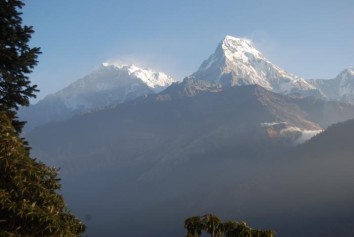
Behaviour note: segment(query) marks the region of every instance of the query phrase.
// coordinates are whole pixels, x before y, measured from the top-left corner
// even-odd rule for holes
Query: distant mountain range
[[[354,164],[350,142],[353,138],[352,121],[339,125],[331,125],[354,118],[354,106],[350,99],[353,92],[353,68],[348,68],[335,79],[327,80],[306,80],[289,73],[272,64],[258,51],[254,48],[249,40],[226,36],[217,47],[216,51],[202,64],[196,72],[179,82],[162,73],[156,73],[133,66],[102,65],[98,70],[21,112],[22,118],[27,118],[31,127],[25,134],[32,148],[32,155],[49,164],[61,168],[63,193],[71,209],[87,222],[90,236],[182,236],[183,219],[189,216],[211,213],[234,219],[244,219],[257,228],[275,228],[280,236],[303,237],[321,236],[328,237],[338,235],[348,237],[352,235],[353,203],[354,194],[351,189],[354,177],[350,171]],[[339,216],[347,217],[343,221]]]
[[[251,40],[226,36],[217,47],[215,51],[208,59],[204,61],[196,72],[186,78],[184,84],[189,83],[188,91],[179,91],[191,97],[200,91],[218,92],[228,87],[248,85],[258,85],[268,90],[294,97],[303,97],[310,96],[349,103],[354,103],[354,68],[349,68],[342,72],[336,79],[324,80],[306,80],[287,72],[271,63],[256,49],[252,45]],[[29,130],[39,125],[54,121],[61,121],[77,115],[116,106],[118,104],[146,95],[159,92],[178,81],[162,72],[157,72],[147,69],[143,69],[133,65],[115,65],[104,62],[98,69],[54,94],[49,95],[34,105],[20,110],[20,117],[29,123],[25,130]]]

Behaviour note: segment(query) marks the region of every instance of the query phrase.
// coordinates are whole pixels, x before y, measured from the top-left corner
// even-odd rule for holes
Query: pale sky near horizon
[[[22,11],[24,24],[33,26],[35,31],[31,41],[31,46],[40,46],[43,53],[39,58],[39,63],[29,78],[42,90],[38,95],[38,99],[61,89],[92,71],[105,61],[116,61],[126,64],[134,63],[141,67],[147,67],[167,73],[180,80],[197,70],[201,63],[212,54],[220,41],[227,35],[250,38],[258,50],[262,52],[271,62],[292,73],[305,78],[333,78],[348,66],[354,66],[354,0],[299,0],[295,1],[277,0],[173,0],[50,0],[52,1],[37,0],[33,1],[25,1],[26,5]]]

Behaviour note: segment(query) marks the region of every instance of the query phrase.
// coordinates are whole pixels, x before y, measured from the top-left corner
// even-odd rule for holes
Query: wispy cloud
[[[270,129],[268,132],[269,135],[274,138],[290,139],[293,144],[296,145],[303,143],[310,139],[318,134],[324,130],[308,130],[299,128],[291,125],[286,122],[264,122],[266,123],[261,123],[261,126]]]

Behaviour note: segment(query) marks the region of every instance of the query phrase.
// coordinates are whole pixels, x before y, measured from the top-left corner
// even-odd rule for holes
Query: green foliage
[[[275,232],[271,230],[257,230],[250,227],[244,222],[228,221],[223,223],[216,215],[208,214],[201,217],[199,216],[194,216],[186,219],[184,227],[187,231],[186,237],[201,237],[203,230],[207,233],[212,237],[275,237]]]
[[[0,236],[76,236],[85,230],[85,226],[68,211],[62,196],[56,192],[60,187],[56,169],[48,167],[42,163],[30,158],[28,151],[16,134],[15,130],[11,124],[10,120],[4,112],[0,112]]]
[[[10,117],[17,132],[20,133],[24,123],[17,120],[16,112],[20,106],[28,106],[30,97],[35,97],[36,85],[31,85],[30,81],[27,74],[31,72],[37,63],[37,58],[40,53],[40,48],[34,47],[33,48],[28,45],[32,33],[34,32],[31,26],[23,26],[22,23],[21,12],[18,11],[25,5],[19,0],[0,0],[0,111],[7,111],[9,117]]]

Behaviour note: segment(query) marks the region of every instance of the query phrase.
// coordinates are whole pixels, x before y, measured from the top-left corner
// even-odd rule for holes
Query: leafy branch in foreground
[[[85,230],[85,226],[73,215],[68,211],[63,198],[57,191],[60,189],[60,185],[56,169],[48,167],[42,163],[34,159],[30,158],[28,150],[16,133],[15,128],[11,125],[11,120],[5,112],[0,111],[0,236],[64,236],[66,237],[77,236]]]

